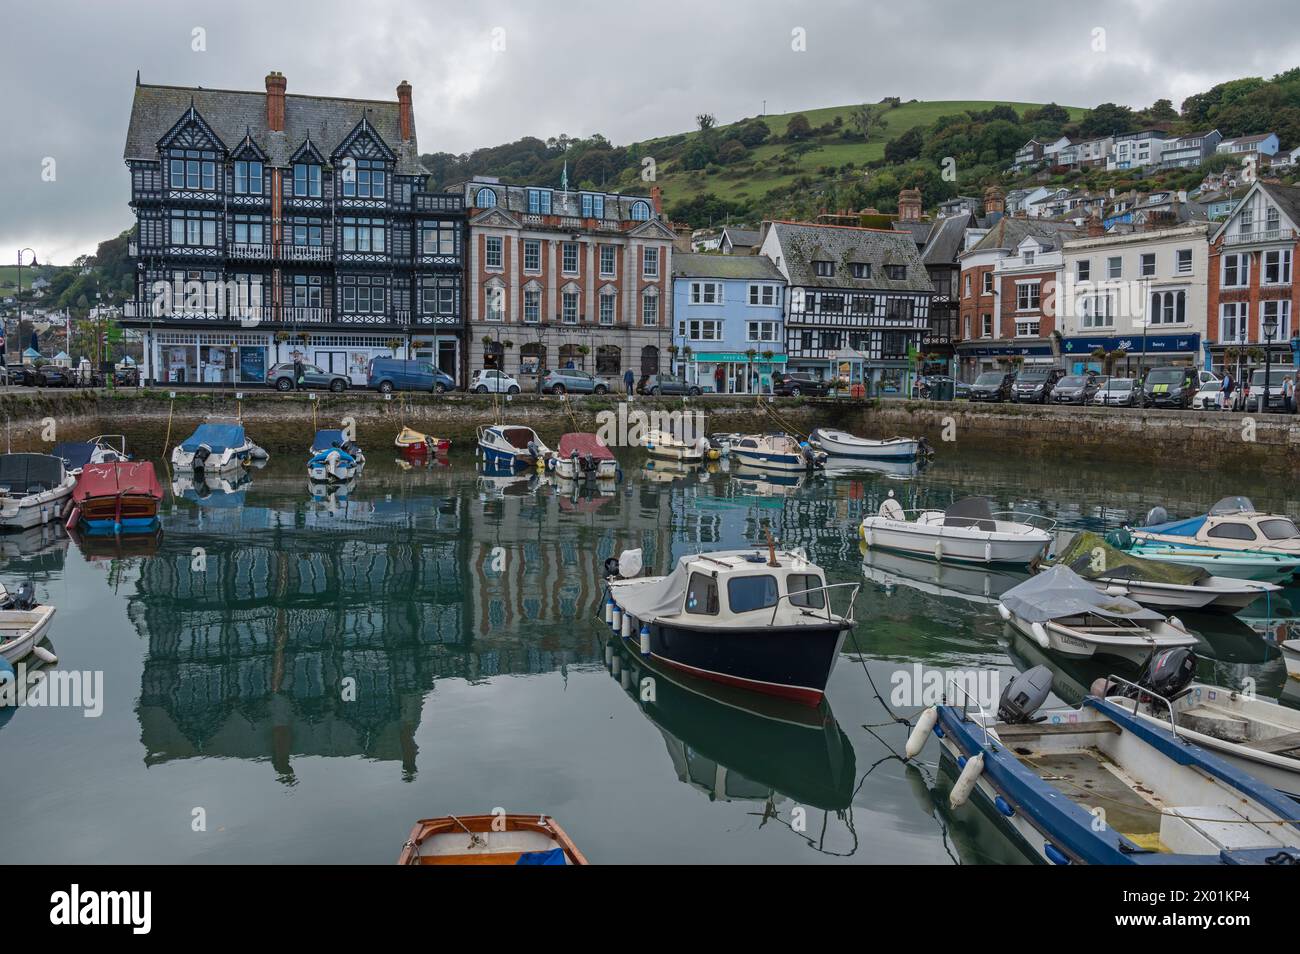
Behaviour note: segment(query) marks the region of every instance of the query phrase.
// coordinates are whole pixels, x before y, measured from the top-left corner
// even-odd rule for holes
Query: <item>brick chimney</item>
[[[920,190],[915,188],[907,188],[900,191],[898,198],[898,222],[917,222],[921,220],[922,204],[922,198]]]
[[[1095,210],[1093,214],[1089,217],[1086,229],[1087,236],[1091,238],[1105,236],[1105,229],[1101,219],[1099,210]]]
[[[396,89],[399,106],[399,126],[401,140],[405,142],[412,140],[413,124],[412,87],[407,80],[403,80]]]
[[[986,216],[1002,216],[1005,212],[1005,197],[1001,189],[996,186],[990,186],[984,190],[984,212]]]
[[[658,216],[662,217],[662,191],[660,186],[656,184],[651,190],[651,197],[653,206],[655,211]]]
[[[267,125],[270,131],[277,132],[284,132],[285,110],[285,93],[287,85],[287,81],[283,74],[277,71],[272,71],[265,77],[266,99],[266,115]]]

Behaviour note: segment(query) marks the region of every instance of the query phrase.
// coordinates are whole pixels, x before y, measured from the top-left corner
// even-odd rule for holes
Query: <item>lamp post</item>
[[[17,251],[17,285],[16,298],[18,310],[18,321],[16,329],[16,341],[21,351],[21,323],[23,319],[21,292],[21,275],[24,264],[23,259],[25,253],[31,253],[31,259],[27,267],[35,268],[38,264],[35,251],[30,248],[23,248]],[[7,330],[5,336],[5,348],[7,352]],[[5,359],[6,365],[8,364],[7,353]],[[7,373],[5,377],[7,382]]]
[[[1265,350],[1265,375],[1263,391],[1259,406],[1260,413],[1267,413],[1271,380],[1271,342],[1277,331],[1278,321],[1276,314],[1264,318],[1263,323]]]

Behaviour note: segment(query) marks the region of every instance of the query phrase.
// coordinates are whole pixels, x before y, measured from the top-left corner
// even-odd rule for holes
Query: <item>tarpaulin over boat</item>
[[[1084,531],[1076,534],[1056,558],[1055,563],[1068,566],[1084,579],[1109,578],[1184,585],[1193,585],[1211,575],[1200,567],[1170,562],[1150,560],[1131,555],[1110,545],[1099,535]]]
[[[617,587],[616,600],[625,611],[629,612],[639,620],[678,615],[682,612],[689,576],[686,564],[694,556],[688,556],[680,559],[672,573],[663,578]]]
[[[219,423],[206,423],[200,425],[191,437],[184,441],[181,446],[186,453],[194,453],[203,444],[208,445],[214,453],[219,454],[227,449],[243,447],[247,442],[244,428],[241,424]]]
[[[1124,597],[1108,595],[1082,578],[1067,566],[1056,565],[1009,590],[1002,597],[1001,603],[1015,615],[1029,622],[1045,622],[1066,617],[1090,614],[1135,620],[1163,620],[1164,616]]]
[[[0,488],[7,488],[10,493],[19,494],[36,493],[55,488],[61,484],[65,476],[65,465],[61,459],[51,455],[27,453],[0,454]]]
[[[326,429],[317,431],[310,449],[311,453],[316,453],[327,450],[333,447],[341,447],[345,442],[344,431],[337,429]]]
[[[1206,522],[1207,517],[1203,515],[1198,517],[1135,528],[1140,531],[1146,533],[1176,536],[1194,537]]]
[[[61,442],[55,444],[51,455],[63,460],[68,470],[76,470],[82,468],[90,462],[97,448],[96,444],[88,442]]]
[[[559,457],[564,458],[569,458],[576,452],[579,457],[585,457],[589,455],[595,460],[615,460],[614,455],[601,439],[596,435],[591,433],[571,432],[563,435],[559,442]]]
[[[83,471],[73,491],[73,500],[80,503],[88,499],[124,495],[147,496],[161,501],[163,493],[152,464],[148,462],[112,462],[106,463],[88,464]]]
[[[968,527],[990,532],[996,530],[996,524],[987,498],[979,497],[970,497],[956,501],[944,511],[944,527]]]

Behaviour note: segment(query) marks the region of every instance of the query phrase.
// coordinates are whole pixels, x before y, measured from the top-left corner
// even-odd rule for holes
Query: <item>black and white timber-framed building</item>
[[[401,82],[394,102],[286,94],[286,77],[274,71],[265,78],[265,93],[136,84],[125,150],[137,223],[129,248],[137,269],[136,296],[126,304],[123,323],[144,333],[144,378],[162,383],[257,384],[274,364],[300,358],[324,369],[348,373],[354,384],[364,384],[370,358],[391,355],[428,361],[460,379],[464,364],[463,275],[466,218],[460,194],[426,191],[427,172],[419,162],[409,83]]]

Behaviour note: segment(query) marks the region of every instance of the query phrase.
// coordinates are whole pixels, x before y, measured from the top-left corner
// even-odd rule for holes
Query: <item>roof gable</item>
[[[213,150],[226,153],[226,145],[199,113],[192,102],[188,109],[157,142],[157,150],[182,149]]]

